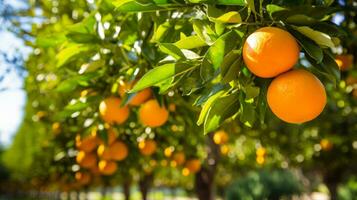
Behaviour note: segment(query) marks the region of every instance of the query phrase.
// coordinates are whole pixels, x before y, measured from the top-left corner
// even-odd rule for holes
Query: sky
[[[19,77],[16,72],[11,72],[6,75],[5,79],[0,82],[0,88],[8,88],[5,90],[0,91],[0,144],[6,146],[10,145],[13,137],[21,123],[24,113],[24,108],[26,100],[26,92],[22,89],[23,85],[23,77]],[[6,52],[7,55],[12,55],[17,49],[25,58],[30,52],[32,50],[25,46],[22,40],[16,37],[11,33],[3,29],[0,32],[0,52]],[[2,74],[8,65],[0,57],[0,74]],[[11,5],[17,7],[21,5],[15,2],[17,1],[5,1],[5,3],[11,2]]]

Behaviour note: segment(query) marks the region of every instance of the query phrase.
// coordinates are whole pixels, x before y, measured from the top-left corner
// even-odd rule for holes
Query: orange
[[[353,55],[349,54],[346,54],[342,55],[337,55],[335,58],[335,60],[341,71],[345,71],[352,67],[353,65]]]
[[[176,154],[175,152],[172,159],[176,162],[177,165],[182,165],[185,161],[186,157],[185,159],[185,154],[182,152],[177,152]]]
[[[253,34],[249,35],[244,44],[243,49],[243,58],[246,65],[251,72],[257,76],[264,78],[269,78],[274,77],[282,73],[287,71],[293,67],[297,62],[299,58],[299,53],[300,49],[298,44],[294,37],[288,32],[282,29],[274,27],[266,27],[256,30]]]
[[[98,165],[99,171],[104,175],[110,175],[114,174],[117,170],[117,166],[116,162],[112,161],[101,160]]]
[[[332,141],[331,143],[330,140],[326,139],[322,139],[320,142],[321,149],[325,151],[330,151],[333,147]]]
[[[106,160],[110,160],[111,158],[110,148],[107,146],[103,144],[99,145],[99,146],[97,150],[97,153],[100,158]]]
[[[117,141],[110,145],[110,155],[112,159],[119,161],[124,160],[128,155],[128,149],[127,145],[123,142],[121,141]]]
[[[228,145],[223,145],[220,147],[220,151],[222,155],[227,155],[228,154],[230,149]]]
[[[258,156],[256,157],[256,161],[259,165],[263,165],[265,162],[265,158],[263,157]]]
[[[88,173],[80,172],[76,172],[75,174],[75,178],[81,185],[85,185],[89,184],[89,183],[91,179],[90,175]]]
[[[148,156],[153,155],[151,154],[155,153],[157,146],[155,141],[153,140],[147,139],[149,140],[144,140],[140,142],[139,142],[138,146],[140,151],[143,155]]]
[[[311,73],[307,71],[302,69],[298,69],[284,73],[273,80],[268,89],[267,96],[267,101],[270,108],[275,115],[282,120],[289,123],[303,123],[312,120],[318,116],[323,110],[326,104],[326,94],[324,86],[316,76]]]
[[[139,117],[141,122],[145,125],[151,127],[157,127],[161,126],[167,122],[169,114],[165,107],[160,107],[159,103],[155,100],[150,100],[148,101],[142,105],[139,111]]]
[[[88,153],[84,151],[79,151],[76,157],[76,160],[79,165],[84,168],[90,168],[94,166],[97,162],[97,158],[96,158],[95,154],[91,153]]]
[[[256,156],[259,157],[264,157],[266,154],[266,149],[263,147],[259,147],[256,151]]]
[[[135,96],[132,97],[128,103],[129,105],[136,106],[140,105],[146,101],[152,96],[152,92],[150,88],[147,88],[143,90],[136,93]],[[132,83],[122,83],[119,88],[119,93],[121,97],[124,97],[126,93],[130,91],[132,89],[133,85]]]
[[[216,132],[215,131],[213,138],[214,143],[218,145],[223,144],[227,142],[229,137],[228,138],[228,134],[225,131],[221,130]]]
[[[56,122],[52,124],[52,132],[56,135],[60,133],[61,131],[61,126],[59,122]]]
[[[174,103],[170,103],[168,107],[169,111],[171,112],[175,112],[176,110],[176,105]]]
[[[128,119],[129,115],[129,110],[127,106],[120,107],[121,101],[121,99],[116,97],[109,97],[100,103],[99,107],[99,111],[101,116],[104,121],[110,124],[117,123],[117,124],[121,124],[125,122]]]
[[[195,173],[199,171],[201,168],[201,164],[200,160],[196,159],[190,159],[192,160],[188,160],[185,165],[185,169],[186,167],[191,173]]]
[[[164,155],[167,157],[171,157],[174,150],[174,148],[175,147],[171,146],[164,149]]]
[[[98,138],[95,136],[91,135],[86,137],[82,139],[80,135],[77,135],[75,139],[76,141],[76,145],[77,149],[87,152],[91,152],[92,151],[97,147],[98,143]]]

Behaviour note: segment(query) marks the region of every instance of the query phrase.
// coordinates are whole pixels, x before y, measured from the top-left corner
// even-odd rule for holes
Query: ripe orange
[[[321,149],[325,151],[330,151],[333,147],[333,145],[331,141],[327,139],[322,139],[320,142]]]
[[[256,151],[256,156],[259,157],[264,157],[266,154],[266,149],[263,147],[259,147]]]
[[[99,145],[99,146],[97,150],[97,153],[100,158],[105,160],[109,160],[111,159],[111,155],[110,148],[104,144],[103,144]]]
[[[88,153],[84,151],[79,151],[76,157],[76,160],[79,165],[84,168],[90,168],[94,166],[97,162],[97,158],[96,158],[95,154],[91,153]]]
[[[117,166],[116,162],[112,161],[101,160],[98,165],[99,171],[104,175],[110,175],[114,174],[117,170]]]
[[[159,103],[155,100],[150,100],[148,101],[142,105],[139,111],[139,117],[141,122],[145,125],[151,127],[158,127],[166,123],[169,114],[165,107],[160,107]]]
[[[129,102],[128,103],[129,105],[136,106],[140,105],[146,101],[152,96],[152,92],[150,88],[147,88],[141,91],[137,92],[135,96],[131,98]],[[119,88],[119,93],[121,97],[124,97],[125,94],[131,90],[134,85],[133,83],[122,83]]]
[[[143,155],[148,156],[153,155],[151,154],[155,153],[157,146],[155,141],[150,139],[146,140],[144,140],[139,142],[138,146],[140,151]]]
[[[182,152],[177,152],[176,154],[175,152],[172,159],[176,162],[177,165],[182,165],[185,161],[186,157],[185,159],[185,154]]]
[[[353,55],[349,54],[344,54],[346,55],[337,55],[335,58],[335,60],[341,71],[345,71],[352,67],[353,65]]]
[[[88,173],[82,172],[76,172],[75,174],[75,178],[81,185],[85,185],[89,184],[89,183],[91,179],[90,175]]]
[[[117,124],[121,124],[125,122],[128,119],[129,115],[129,110],[127,106],[120,107],[121,101],[121,99],[116,97],[109,97],[100,103],[99,107],[99,111],[101,116],[104,121],[110,124],[117,123]]]
[[[326,94],[324,86],[317,77],[316,77],[311,73],[305,70],[300,69],[287,72],[279,76],[273,80],[268,89],[267,96],[267,101],[270,108],[275,115],[282,120],[286,122],[293,123],[303,123],[312,120],[318,116],[323,110],[326,104]]]
[[[174,147],[172,146],[170,146],[164,149],[164,155],[167,157],[171,157],[174,150]]]
[[[75,139],[76,141],[76,145],[77,149],[87,152],[91,152],[92,151],[97,147],[98,143],[98,138],[96,136],[92,135],[86,137],[82,139],[80,135],[77,135]]]
[[[229,153],[230,149],[228,145],[223,145],[220,147],[220,151],[222,155],[227,155]]]
[[[287,71],[293,67],[296,63],[298,61],[300,48],[298,44],[294,37],[288,32],[279,28],[273,27],[266,27],[256,30],[255,32],[248,36],[243,47],[243,58],[245,63],[250,71],[257,76],[264,78],[269,78],[274,77],[282,73]]]
[[[58,135],[61,131],[61,126],[59,122],[56,122],[52,124],[52,132],[56,135]]]
[[[256,157],[256,161],[259,165],[263,165],[265,162],[265,158],[263,157],[258,156]]]
[[[219,145],[223,144],[227,142],[229,137],[228,138],[228,134],[223,130],[218,130],[220,131],[215,132],[213,138],[214,143],[218,145]]]
[[[123,142],[121,141],[117,141],[110,145],[110,155],[112,159],[119,161],[124,160],[128,155],[128,149],[127,145]]]
[[[195,173],[199,171],[201,168],[201,164],[200,160],[196,159],[190,159],[192,160],[188,160],[185,165],[185,169],[186,167],[191,173]]]

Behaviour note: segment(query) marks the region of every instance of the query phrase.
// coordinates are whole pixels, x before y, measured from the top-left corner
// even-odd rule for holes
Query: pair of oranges
[[[295,38],[288,32],[279,28],[273,27],[265,27],[257,30],[248,37],[243,47],[243,60],[250,71],[257,76],[263,78],[274,78],[269,87],[267,93],[267,101],[270,108],[275,115],[282,120],[289,123],[303,123],[314,119],[322,112],[326,104],[326,96],[325,87],[318,78],[306,70],[302,69],[292,69],[299,59],[300,48]]]
[[[138,93],[129,100],[128,105],[133,106],[141,106],[139,110],[139,118],[143,125],[151,127],[157,127],[161,126],[166,123],[168,119],[169,113],[165,107],[161,107],[158,102],[154,99],[150,99],[152,96],[152,92],[150,88],[146,88]],[[121,106],[122,101],[121,98],[113,96],[105,99],[100,103],[99,107],[99,111],[101,116],[104,121],[110,124],[116,123],[117,124],[121,124],[125,122],[129,117],[130,111],[128,106]],[[118,94],[123,98],[129,90],[133,87],[132,83],[127,84],[123,83],[120,85]]]

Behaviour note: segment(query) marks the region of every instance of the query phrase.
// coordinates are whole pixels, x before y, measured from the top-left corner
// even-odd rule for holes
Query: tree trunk
[[[142,179],[139,182],[139,188],[142,196],[142,200],[147,200],[147,198],[148,192],[153,180],[153,174],[149,174],[151,175],[144,175]]]
[[[326,183],[327,188],[328,187],[330,194],[330,200],[337,200],[338,198],[337,188],[338,184],[336,182],[334,183],[330,182],[332,183]]]
[[[195,179],[195,189],[199,200],[215,200],[214,179],[217,164],[220,158],[220,150],[219,146],[214,143],[213,138],[213,133],[210,133],[206,140],[207,148],[207,160],[205,161],[207,164],[207,168],[206,166],[202,166],[201,170],[196,174]]]
[[[125,199],[126,200],[130,200],[130,192],[131,182],[127,180],[125,180],[123,184],[123,191]]]

